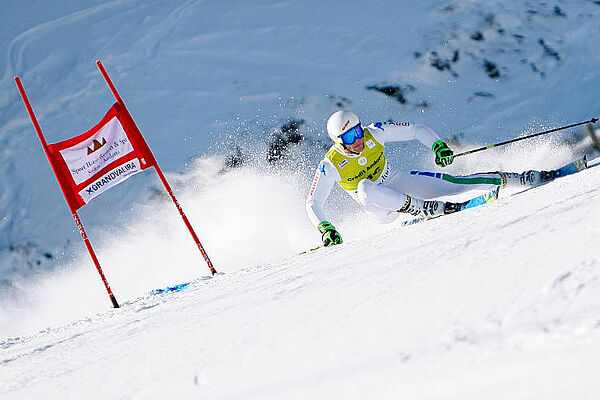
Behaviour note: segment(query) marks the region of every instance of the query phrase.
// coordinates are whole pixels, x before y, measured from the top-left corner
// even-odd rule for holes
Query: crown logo
[[[107,143],[105,138],[102,138],[102,143],[95,139],[93,141],[93,146],[87,148],[87,155],[89,155],[98,150]]]

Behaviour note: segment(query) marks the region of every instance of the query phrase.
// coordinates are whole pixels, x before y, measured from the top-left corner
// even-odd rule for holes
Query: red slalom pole
[[[58,182],[65,199],[67,198],[64,188],[56,172],[56,170],[48,151],[48,146],[40,126],[25,91],[20,79],[17,75],[14,80],[28,112],[45,153],[48,159],[54,174]],[[114,308],[119,308],[119,305],[112,291],[104,274],[91,244],[79,217],[77,213],[67,201],[68,206],[83,240],[90,255],[103,282]]]
[[[191,235],[212,274],[215,275],[217,271],[215,269],[211,261],[199,240],[195,232],[183,210],[176,198],[173,192],[157,162],[154,165],[157,174],[165,189],[171,198]],[[118,93],[113,83],[100,60],[99,59],[96,63],[109,88],[117,101],[126,110],[135,126],[135,123],[122,99]],[[140,130],[136,126],[136,129]]]
[[[157,163],[156,166],[156,172],[175,205],[181,216],[192,237],[203,257],[213,276],[217,272],[197,236],[182,208],[174,195],[172,190],[166,179]]]
[[[99,262],[88,238],[82,223],[77,213],[78,212],[73,212],[73,217],[78,228],[81,236],[92,259],[104,284],[114,308],[119,308],[119,305],[114,295],[100,266]]]
[[[127,109],[122,99],[116,89],[113,83],[100,60],[97,60],[96,63],[100,71],[108,86],[118,103],[119,103],[124,106],[125,109]]]

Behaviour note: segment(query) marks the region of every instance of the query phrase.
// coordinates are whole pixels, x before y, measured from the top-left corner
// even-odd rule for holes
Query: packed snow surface
[[[105,311],[30,335],[3,340],[0,368],[4,398],[200,398],[215,399],[396,398],[491,399],[522,398],[594,398],[600,391],[597,373],[600,367],[600,259],[595,242],[600,230],[595,222],[600,216],[600,168],[594,168],[535,189],[499,200],[487,206],[405,228],[390,227],[388,231],[347,241],[341,246],[273,261],[250,265],[214,277],[197,279],[183,291],[143,296],[124,303],[121,309],[110,310],[99,285],[94,293],[84,293],[76,284],[93,280],[92,271],[64,274],[40,289],[49,293],[59,285],[70,294],[52,303],[28,304],[14,320],[28,313],[50,320],[96,303],[104,305]],[[161,264],[166,270],[180,267],[179,260]],[[201,268],[198,256],[187,263]],[[231,250],[245,252],[249,247],[243,245]]]
[[[599,231],[600,170],[595,159],[590,169],[521,193],[502,192],[495,203],[408,227],[372,224],[340,189],[334,191],[326,207],[345,244],[298,255],[319,243],[319,235],[306,217],[303,203],[315,167],[329,145],[323,128],[330,113],[341,108],[357,111],[364,123],[385,119],[426,123],[460,151],[598,116],[600,15],[599,1],[437,1],[425,2],[214,1],[66,0],[58,3],[6,2],[0,5],[0,337],[0,399],[79,398],[309,399],[330,398],[505,399],[509,398],[592,399],[600,397],[600,276]],[[49,142],[60,141],[89,129],[115,101],[93,63],[101,58],[153,151],[219,273],[213,277],[152,171],[140,174],[99,197],[79,212],[121,308],[114,310],[84,247],[12,81],[20,75]],[[456,174],[495,170],[516,171],[556,168],[593,149],[581,128],[457,159],[446,171]],[[415,143],[391,144],[389,154],[397,167],[436,170],[431,152]],[[289,126],[296,126],[301,139],[293,141]],[[180,284],[181,290],[157,290]]]

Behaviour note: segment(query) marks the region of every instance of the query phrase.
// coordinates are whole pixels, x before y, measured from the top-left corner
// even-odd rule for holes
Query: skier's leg
[[[374,183],[368,179],[364,179],[358,184],[357,193],[358,202],[371,214],[376,215],[376,220],[384,220],[390,222],[397,218],[397,212],[402,212],[411,214],[417,216],[434,217],[444,214],[445,206],[444,202],[432,200],[427,201],[407,195],[384,185]]]
[[[397,219],[399,215],[393,211],[395,205],[404,201],[405,195],[398,192],[391,191],[384,194],[378,193],[379,186],[367,179],[363,179],[358,185],[356,193],[358,202],[367,213],[369,217],[376,222],[381,224],[390,223]]]
[[[544,171],[530,170],[522,173],[498,172],[481,173],[462,176],[455,176],[450,174],[418,171],[398,172],[383,184],[392,189],[404,192],[420,198],[427,199],[461,194],[473,190],[490,191],[499,186],[503,188],[531,188],[555,179],[556,171]]]
[[[390,189],[407,193],[412,196],[427,199],[461,194],[472,190],[489,191],[503,185],[502,176],[498,173],[485,173],[462,176],[455,176],[443,173],[439,173],[418,171],[412,171],[408,172],[398,172],[382,184]]]

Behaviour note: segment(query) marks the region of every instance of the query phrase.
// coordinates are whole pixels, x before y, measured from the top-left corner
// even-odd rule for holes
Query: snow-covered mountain
[[[596,398],[600,326],[598,289],[599,259],[595,249],[599,168],[594,168],[512,197],[504,192],[495,204],[410,227],[371,224],[341,191],[334,192],[327,208],[344,238],[344,245],[301,256],[296,254],[319,243],[319,236],[306,217],[303,203],[314,168],[328,145],[323,126],[330,113],[340,108],[356,110],[364,121],[392,120],[425,122],[460,150],[598,116],[599,79],[597,75],[600,4],[596,1],[533,1],[331,2],[266,0],[261,2],[82,0],[52,3],[20,2],[0,4],[0,364],[1,398],[326,398],[566,398]],[[201,257],[152,173],[139,174],[81,209],[81,216],[122,309],[113,310],[79,237],[11,78],[20,75],[49,142],[56,142],[89,129],[114,101],[93,62],[101,58],[151,147],[217,269],[225,274],[210,278]],[[446,170],[454,173],[557,167],[591,148],[582,128],[462,158]],[[413,143],[390,146],[396,165],[434,169],[430,150]],[[194,282],[181,291],[152,295],[151,290],[185,282]]]

